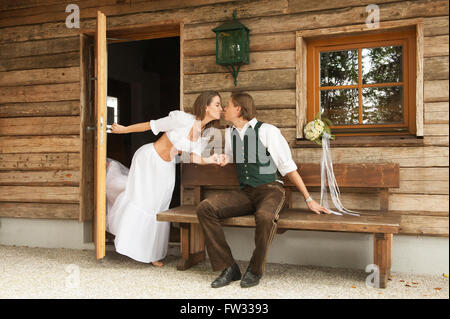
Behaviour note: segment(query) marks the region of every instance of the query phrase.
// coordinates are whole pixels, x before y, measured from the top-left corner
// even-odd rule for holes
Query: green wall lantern
[[[220,65],[225,66],[229,69],[233,76],[235,87],[237,84],[237,78],[240,67],[245,64],[249,64],[249,29],[237,20],[237,14],[235,10],[233,13],[233,20],[226,22],[218,27],[214,28],[213,30],[216,34],[216,63]]]

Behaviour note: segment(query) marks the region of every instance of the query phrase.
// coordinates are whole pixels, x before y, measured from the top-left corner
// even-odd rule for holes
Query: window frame
[[[303,126],[313,119],[315,114],[319,111],[320,95],[320,59],[318,51],[324,48],[328,49],[323,51],[333,51],[342,48],[347,49],[355,47],[365,47],[369,44],[377,43],[381,46],[403,43],[404,47],[403,70],[403,83],[408,83],[408,87],[404,86],[404,118],[408,118],[402,125],[396,124],[367,124],[349,125],[345,133],[345,128],[335,129],[333,133],[339,136],[378,135],[376,136],[396,135],[423,136],[423,26],[422,19],[411,19],[402,21],[382,22],[377,29],[373,29],[366,25],[356,25],[332,28],[298,31],[296,33],[296,58],[297,78],[296,89],[297,139],[303,139]],[[382,127],[408,127],[407,131],[401,131],[382,132]],[[358,88],[363,80],[359,78]],[[310,72],[311,68],[315,72]]]

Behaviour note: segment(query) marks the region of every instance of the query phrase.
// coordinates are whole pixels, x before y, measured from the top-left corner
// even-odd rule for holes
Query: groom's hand
[[[225,154],[221,154],[219,157],[219,165],[223,167],[224,166],[228,164],[229,163],[226,155]]]
[[[321,214],[321,212],[328,214],[331,214],[331,212],[326,208],[322,206],[314,200],[310,201],[307,204],[310,210],[311,210],[317,214]]]

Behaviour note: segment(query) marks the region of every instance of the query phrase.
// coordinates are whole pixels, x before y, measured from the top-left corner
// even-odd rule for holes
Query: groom
[[[278,128],[272,125],[260,122],[254,117],[255,109],[253,98],[248,93],[233,93],[224,111],[225,120],[232,122],[233,126],[225,131],[225,154],[221,155],[222,166],[234,161],[241,190],[235,193],[231,192],[206,199],[197,206],[196,210],[205,238],[206,247],[213,269],[223,273],[210,284],[214,288],[224,287],[233,281],[241,280],[240,285],[244,288],[257,285],[264,272],[267,252],[276,231],[279,214],[286,203],[285,191],[279,173],[283,176],[287,175],[303,195],[309,208],[317,214],[330,212],[311,198],[300,176],[297,171],[297,167],[292,158],[289,146]],[[220,220],[224,218],[254,214],[256,226],[255,235],[255,248],[248,267],[242,278],[240,270],[233,257],[224,235]]]

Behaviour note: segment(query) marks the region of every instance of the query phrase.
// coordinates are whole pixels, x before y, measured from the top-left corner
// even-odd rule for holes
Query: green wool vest
[[[262,143],[259,138],[259,129],[263,123],[258,121],[254,129],[250,125],[244,134],[244,141],[242,141],[239,134],[235,128],[232,129],[231,136],[232,140],[233,160],[235,164],[239,182],[241,188],[243,188],[247,185],[253,187],[257,187],[258,185],[267,184],[279,179],[276,166],[267,149]]]

